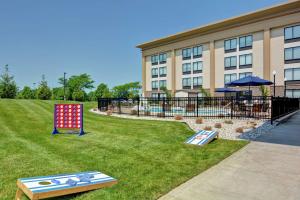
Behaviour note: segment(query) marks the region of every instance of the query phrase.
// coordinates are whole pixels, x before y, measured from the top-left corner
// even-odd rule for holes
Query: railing
[[[300,106],[300,102],[299,98],[295,98],[277,97],[272,97],[272,105],[271,118],[271,122],[272,122],[277,119],[295,111],[299,110]]]
[[[179,115],[183,117],[194,117],[217,118],[246,118],[269,119],[274,119],[279,116],[296,109],[299,109],[299,99],[294,99],[284,98],[285,100],[278,99],[277,97],[268,97],[254,96],[250,98],[220,97],[183,97],[161,98],[138,98],[134,99],[120,98],[102,98],[98,99],[98,109],[101,111],[105,111],[109,110],[114,113],[125,114],[140,116],[165,117],[173,117]],[[280,101],[293,102],[293,104],[285,105],[283,109]],[[296,100],[298,103],[298,108],[296,105]]]

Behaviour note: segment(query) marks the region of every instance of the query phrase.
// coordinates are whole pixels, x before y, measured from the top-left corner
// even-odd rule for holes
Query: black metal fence
[[[297,110],[298,110],[300,105],[299,106],[300,101],[299,98],[295,98],[277,97],[272,97],[272,102],[271,119],[272,121],[284,116]]]
[[[284,98],[278,97],[269,97],[253,96],[249,98],[221,97],[183,97],[161,98],[138,98],[134,99],[120,98],[102,98],[98,99],[98,109],[101,111],[109,111],[114,113],[125,114],[140,116],[169,117],[173,117],[179,115],[183,117],[194,117],[217,118],[246,118],[269,119],[273,120],[293,111],[299,109],[299,99]]]

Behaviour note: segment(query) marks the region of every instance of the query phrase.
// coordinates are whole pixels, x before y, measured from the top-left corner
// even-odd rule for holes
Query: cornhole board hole
[[[214,131],[210,131],[202,130],[198,132],[189,138],[186,142],[188,144],[192,144],[202,146],[209,143],[210,142],[215,138],[218,137],[218,132]]]
[[[100,172],[95,171],[93,172],[85,172],[70,174],[53,175],[28,178],[21,178],[17,180],[17,185],[18,187],[15,200],[21,200],[23,194],[27,195],[31,200],[35,200],[61,196],[71,194],[93,190],[111,186],[117,183],[116,179]]]

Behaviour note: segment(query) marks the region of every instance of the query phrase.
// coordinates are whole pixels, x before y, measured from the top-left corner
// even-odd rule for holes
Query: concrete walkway
[[[300,112],[291,117],[287,122],[280,125],[273,129],[270,133],[263,136],[252,142],[244,148],[215,166],[202,173],[176,188],[164,196],[159,200],[300,200]]]

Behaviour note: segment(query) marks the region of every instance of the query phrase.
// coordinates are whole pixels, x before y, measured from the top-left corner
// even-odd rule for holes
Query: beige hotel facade
[[[300,97],[300,0],[295,1],[290,1],[285,3],[221,21],[144,43],[136,46],[142,50],[142,80],[143,96],[148,97],[157,97],[159,93],[163,96],[164,94],[160,89],[163,85],[172,92],[175,97],[185,97],[199,95],[201,96],[200,87],[210,91],[211,94],[215,96],[221,94],[215,93],[215,89],[225,87],[226,83],[250,75],[258,76],[265,79],[273,81],[274,73],[276,78],[276,96],[283,96]],[[253,90],[253,95],[260,95],[257,87]],[[273,94],[273,86],[270,86],[270,93]]]

